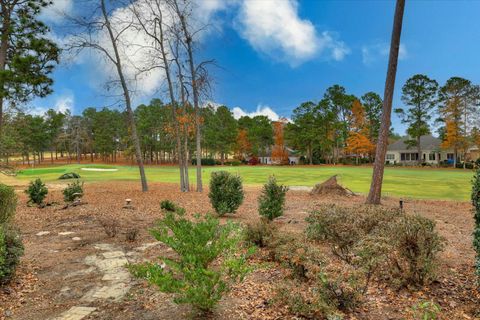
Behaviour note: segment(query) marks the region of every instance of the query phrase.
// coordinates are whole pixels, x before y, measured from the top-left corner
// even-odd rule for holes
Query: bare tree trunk
[[[193,101],[195,113],[196,141],[196,157],[197,161],[196,166],[197,188],[197,192],[202,192],[203,190],[202,178],[201,163],[201,119],[199,103],[199,95],[198,90],[197,75],[193,56],[192,39],[192,35],[189,33],[184,14],[181,12],[177,2],[177,0],[174,0],[175,10],[180,19],[182,30],[184,34],[186,47],[188,56],[189,67],[191,75],[191,82],[193,94]]]
[[[148,187],[144,168],[140,145],[139,141],[135,122],[134,115],[131,105],[131,100],[130,95],[125,78],[123,72],[120,56],[118,51],[117,42],[117,38],[114,36],[110,22],[105,5],[105,0],[101,0],[101,5],[102,13],[104,17],[105,21],[105,25],[108,31],[109,36],[111,41],[112,47],[114,51],[116,63],[115,64],[122,88],[125,100],[128,118],[129,125],[131,130],[131,136],[133,144],[134,144],[136,160],[139,168],[141,180],[142,187],[142,191],[144,192],[148,191]]]
[[[10,17],[11,13],[11,9],[7,8],[7,4],[3,1],[1,1],[1,5],[2,21],[2,26],[0,40],[0,72],[5,71],[9,41]],[[2,92],[4,88],[4,83],[0,80],[0,137],[2,136],[3,126],[4,99]]]
[[[367,204],[380,204],[385,162],[391,119],[392,104],[395,82],[398,61],[398,57],[400,42],[405,4],[405,0],[397,0],[394,18],[391,42],[388,68],[385,87],[381,124],[377,146],[370,191],[367,200]]]

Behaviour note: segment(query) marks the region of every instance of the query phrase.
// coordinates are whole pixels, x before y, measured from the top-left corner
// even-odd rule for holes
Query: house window
[[[418,160],[418,153],[401,153],[401,161],[414,161]]]
[[[449,160],[453,160],[454,158],[454,154],[452,153],[448,153],[447,156],[448,161]]]
[[[387,154],[386,157],[387,160],[395,160],[395,154]]]
[[[401,161],[406,161],[406,154],[405,153],[401,153]]]
[[[429,159],[430,161],[434,161],[435,159],[435,153],[430,153],[429,155]]]

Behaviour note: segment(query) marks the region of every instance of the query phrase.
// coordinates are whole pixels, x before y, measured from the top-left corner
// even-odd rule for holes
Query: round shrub
[[[259,214],[269,220],[273,220],[274,218],[282,216],[284,209],[286,194],[288,187],[278,184],[275,177],[273,176],[269,178],[268,183],[264,185],[262,192],[258,200],[259,202]]]
[[[12,218],[15,213],[17,202],[17,198],[15,192],[13,188],[3,184],[0,184],[0,224],[3,224],[7,222]]]
[[[72,202],[76,200],[77,198],[81,198],[83,195],[83,181],[81,184],[78,180],[70,184],[63,190],[64,200],[66,202]]]
[[[211,173],[210,188],[209,196],[212,206],[219,215],[223,215],[227,213],[234,213],[242,203],[244,199],[244,193],[241,179],[239,176],[233,175],[226,171],[219,171]]]
[[[29,197],[29,203],[33,203],[38,205],[42,204],[45,198],[48,193],[48,189],[42,181],[42,180],[38,178],[34,181],[31,181],[28,188],[24,191]]]
[[[24,249],[20,235],[18,231],[6,225],[2,225],[0,228],[0,285],[3,285],[9,282],[13,278],[17,266],[23,253]]]

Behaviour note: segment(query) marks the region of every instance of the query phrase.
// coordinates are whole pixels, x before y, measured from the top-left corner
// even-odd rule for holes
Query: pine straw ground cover
[[[160,200],[170,199],[187,209],[188,214],[212,211],[206,192],[181,194],[175,184],[151,184],[151,192],[142,194],[137,182],[86,183],[84,200],[88,204],[60,211],[61,205],[40,209],[27,207],[25,195],[19,192],[20,201],[16,221],[24,235],[25,253],[16,278],[10,286],[0,291],[0,318],[15,319],[50,319],[78,304],[79,299],[90,289],[101,282],[101,275],[94,272],[82,275],[77,272],[89,268],[84,263],[85,257],[96,252],[92,245],[99,243],[110,243],[122,248],[126,252],[153,240],[147,231],[160,216]],[[413,319],[412,306],[420,302],[432,300],[442,308],[440,319],[474,319],[479,310],[479,295],[476,289],[473,265],[474,253],[471,247],[471,233],[473,229],[473,220],[469,203],[463,202],[411,200],[404,205],[408,213],[417,212],[436,221],[439,233],[447,239],[447,245],[440,257],[439,277],[434,283],[417,291],[402,290],[397,292],[384,285],[374,284],[370,287],[365,302],[355,311],[347,315],[346,319]],[[274,303],[276,286],[291,273],[277,263],[260,259],[267,254],[262,248],[250,262],[256,268],[222,300],[213,315],[213,319],[293,319],[287,307]],[[159,292],[142,281],[135,280],[132,288],[121,303],[104,301],[90,304],[98,309],[89,319],[183,319],[188,317],[189,307],[174,305],[170,296]],[[310,196],[307,192],[289,191],[287,195],[285,216],[273,222],[284,232],[292,232],[300,235],[304,233],[308,212],[322,203],[333,203],[354,206],[364,202],[364,197],[334,198],[330,197]],[[247,187],[245,200],[236,215],[221,217],[242,223],[251,223],[258,220],[257,199],[260,189],[255,187]],[[117,220],[119,233],[113,238],[106,235],[100,223],[104,219]],[[152,259],[167,248],[155,245],[142,253],[142,258]],[[130,228],[137,228],[139,233],[135,242],[126,242],[124,233]],[[47,197],[49,202],[62,202],[61,190],[52,190]],[[393,207],[398,205],[398,198],[385,200],[384,205]],[[132,199],[133,209],[122,209],[126,198]],[[58,232],[76,232],[69,236],[59,236]],[[37,236],[39,231],[50,231],[49,235]],[[80,237],[82,241],[72,241],[72,237]]]

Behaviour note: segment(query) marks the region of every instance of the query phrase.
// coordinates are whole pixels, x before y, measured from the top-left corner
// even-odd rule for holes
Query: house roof
[[[421,149],[425,151],[432,150],[440,150],[441,140],[431,135],[420,136],[420,143]],[[412,139],[409,137],[404,137],[399,140],[389,145],[387,149],[389,151],[405,151],[409,150],[409,151],[413,150],[414,151],[417,147],[411,147],[405,142]]]

